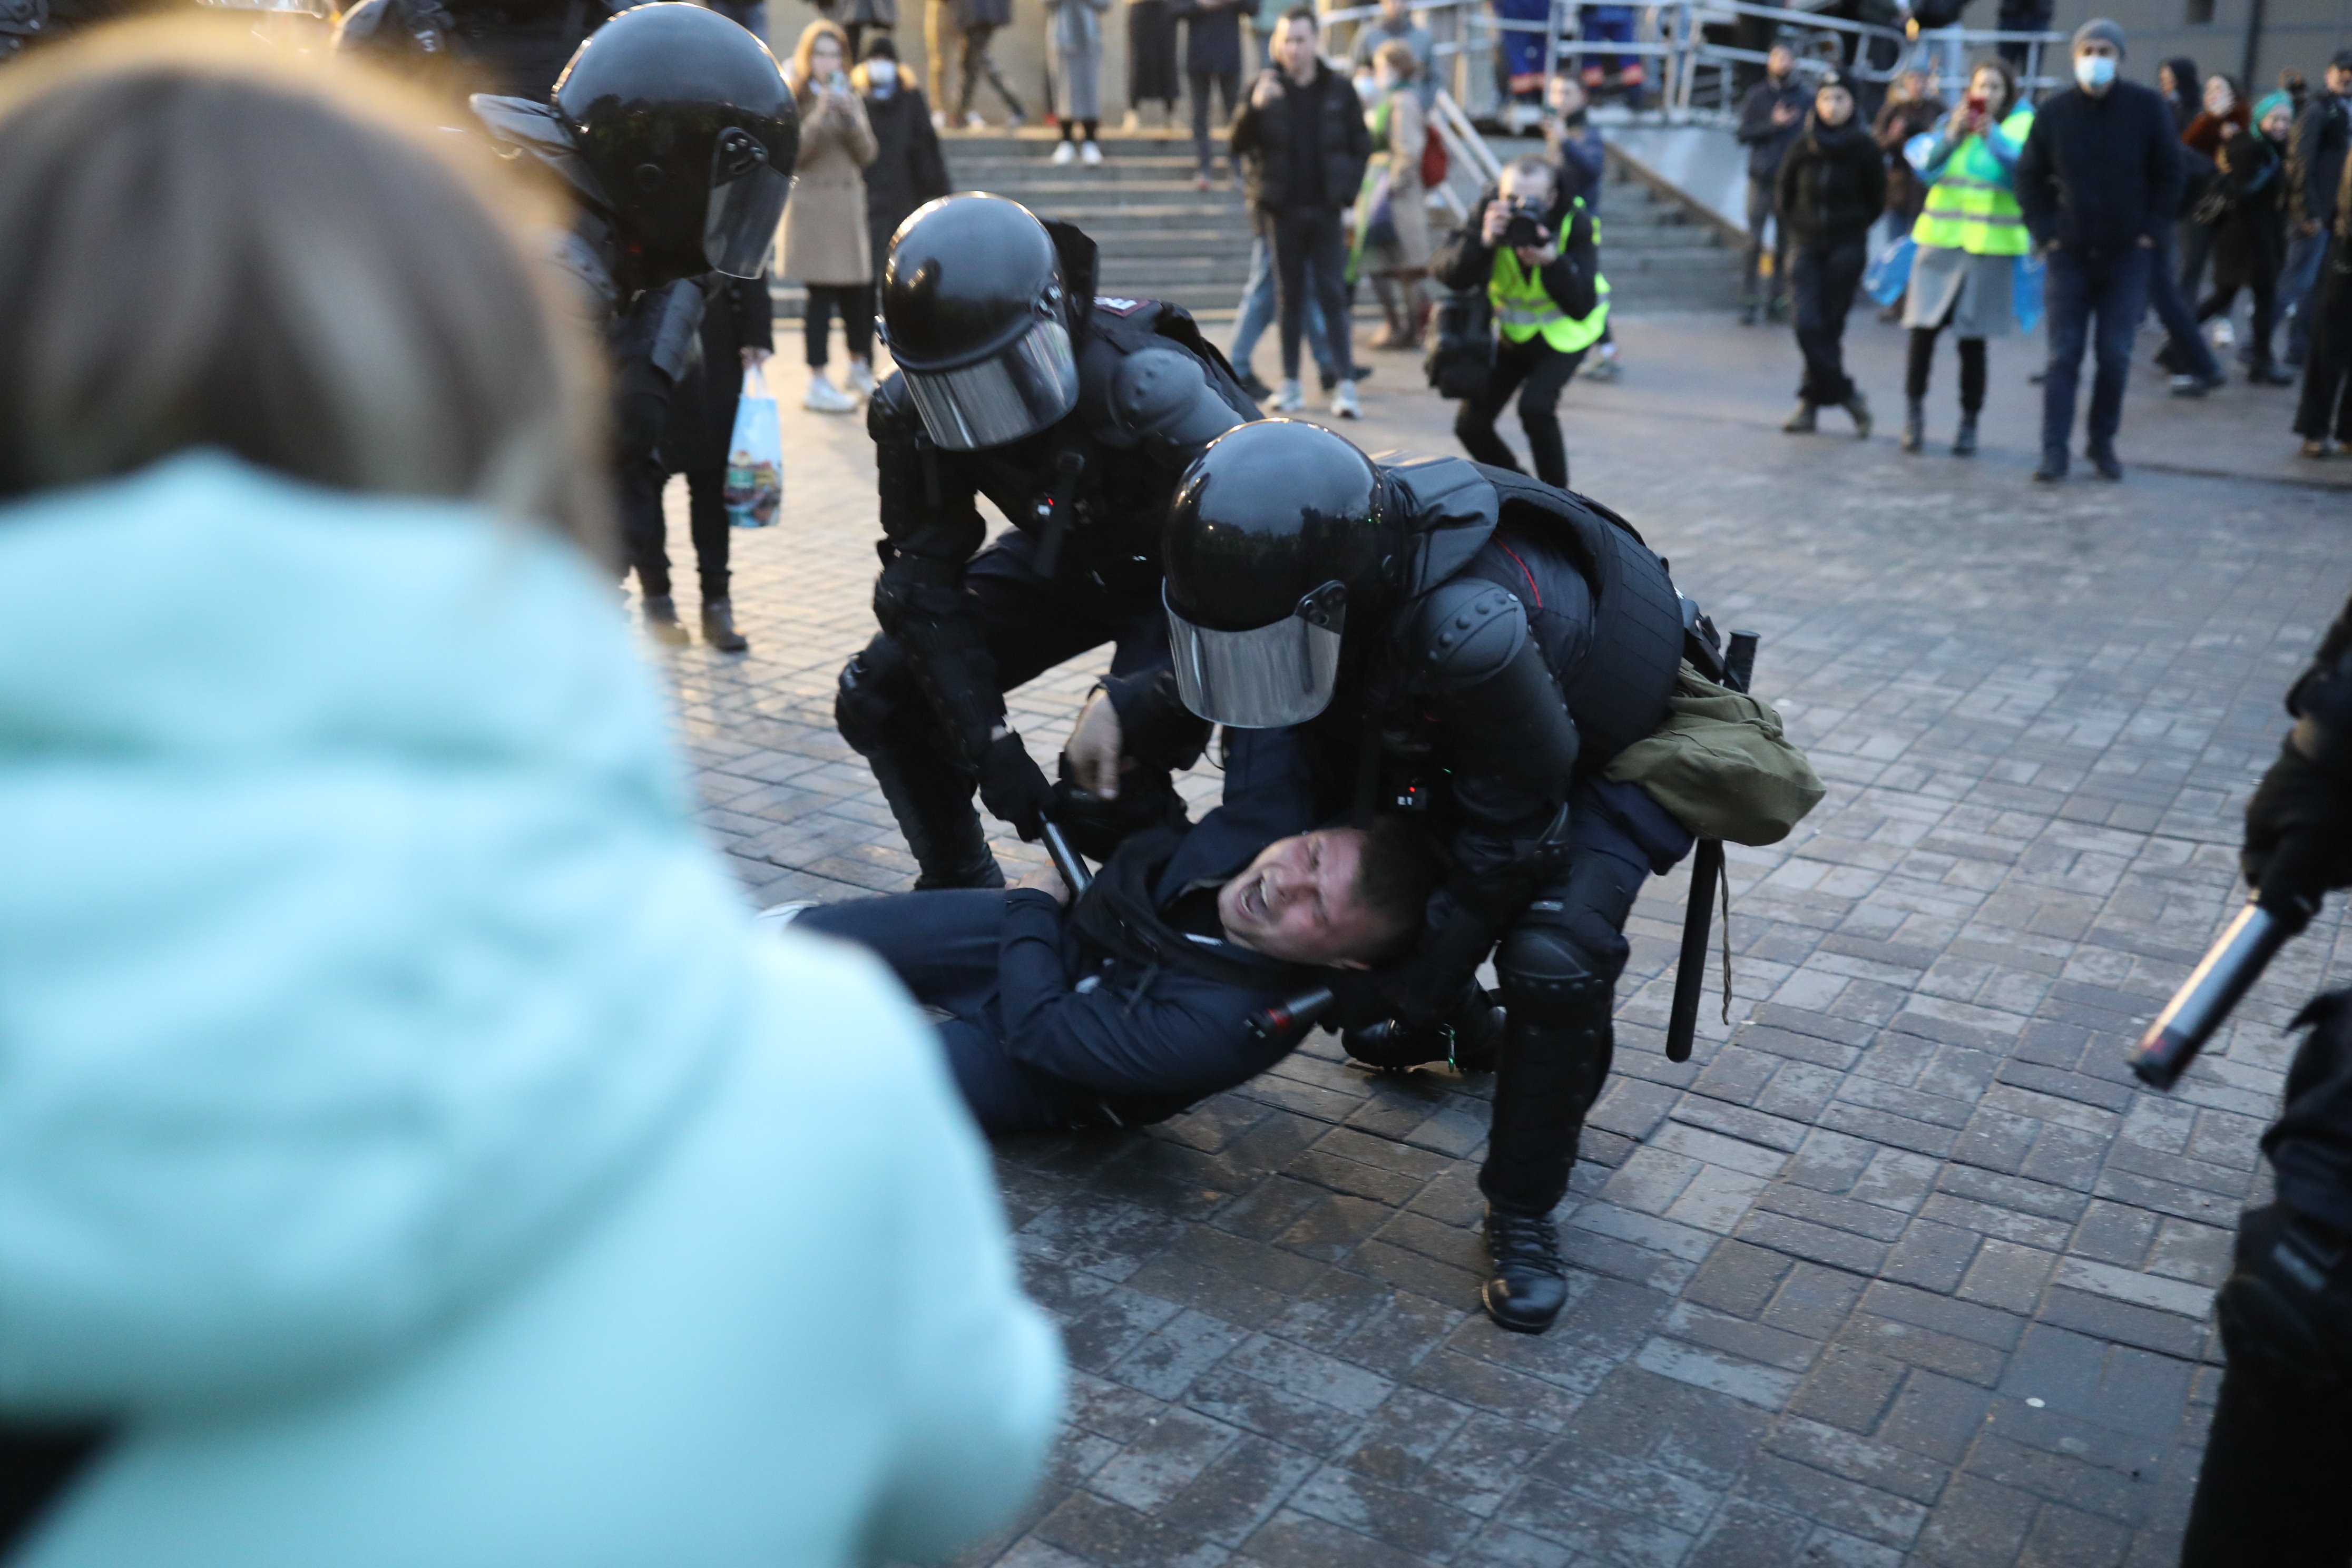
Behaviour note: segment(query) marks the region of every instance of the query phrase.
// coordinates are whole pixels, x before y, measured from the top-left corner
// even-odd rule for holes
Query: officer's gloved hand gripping
[[[2306,916],[2325,893],[2352,886],[2352,608],[2328,633],[2313,664],[2290,690],[2286,705],[2297,722],[2249,803],[2242,862],[2248,882],[2274,908],[2299,904]]]

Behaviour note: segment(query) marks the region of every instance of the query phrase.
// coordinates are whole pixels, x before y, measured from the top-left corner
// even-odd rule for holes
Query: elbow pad
[[[1563,695],[1528,628],[1523,604],[1507,590],[1478,579],[1458,579],[1440,585],[1416,605],[1411,632],[1420,651],[1415,689],[1441,698],[1457,773],[1496,774],[1564,790],[1578,756],[1579,740]]]
[[[1122,435],[1147,447],[1155,458],[1173,468],[1187,466],[1207,444],[1242,422],[1237,414],[1212,386],[1199,360],[1174,349],[1149,348],[1123,356],[1112,376],[1108,400],[1111,416]]]

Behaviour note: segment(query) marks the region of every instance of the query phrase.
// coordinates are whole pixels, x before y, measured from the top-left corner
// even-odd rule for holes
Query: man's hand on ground
[[[1080,789],[1105,801],[1117,800],[1122,769],[1132,765],[1120,756],[1123,738],[1117,710],[1105,692],[1097,689],[1087,700],[1063,752],[1064,769],[1069,780]]]

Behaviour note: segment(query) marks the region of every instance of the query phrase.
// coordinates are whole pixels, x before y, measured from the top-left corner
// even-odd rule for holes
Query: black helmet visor
[[[1345,587],[1333,581],[1303,598],[1292,615],[1266,626],[1241,631],[1225,631],[1196,625],[1166,602],[1174,668],[1181,698],[1192,713],[1216,723],[1247,729],[1283,727],[1313,719],[1328,705],[1336,681],[1345,616]]]
[[[702,242],[704,258],[713,271],[739,279],[759,278],[790,194],[791,177],[774,167],[765,143],[740,126],[720,130],[713,148],[709,192],[707,199]]]
[[[1059,321],[1040,318],[1018,339],[985,360],[953,369],[923,370],[899,365],[927,430],[939,447],[956,450],[988,448],[1020,439],[1061,420],[1075,406],[1078,394],[1078,376],[1068,331]]]

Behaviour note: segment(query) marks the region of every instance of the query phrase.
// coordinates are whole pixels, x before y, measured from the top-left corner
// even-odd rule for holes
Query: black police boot
[[[748,651],[749,642],[734,626],[731,616],[731,602],[726,599],[704,601],[701,612],[701,629],[706,644],[719,652],[740,653]]]
[[[972,785],[966,776],[929,756],[908,756],[894,751],[878,750],[866,757],[886,801],[889,805],[919,868],[915,890],[971,888],[1003,888],[1006,879],[993,856],[971,797]]]
[[[1549,1330],[1567,1302],[1567,1270],[1560,1253],[1557,1228],[1549,1215],[1523,1215],[1489,1205],[1483,1228],[1491,1273],[1482,1289],[1480,1300],[1488,1316],[1499,1327],[1513,1332],[1539,1334]]]
[[[688,634],[678,619],[674,599],[670,595],[645,596],[642,601],[642,610],[646,629],[656,640],[671,646],[686,646],[690,640]]]

